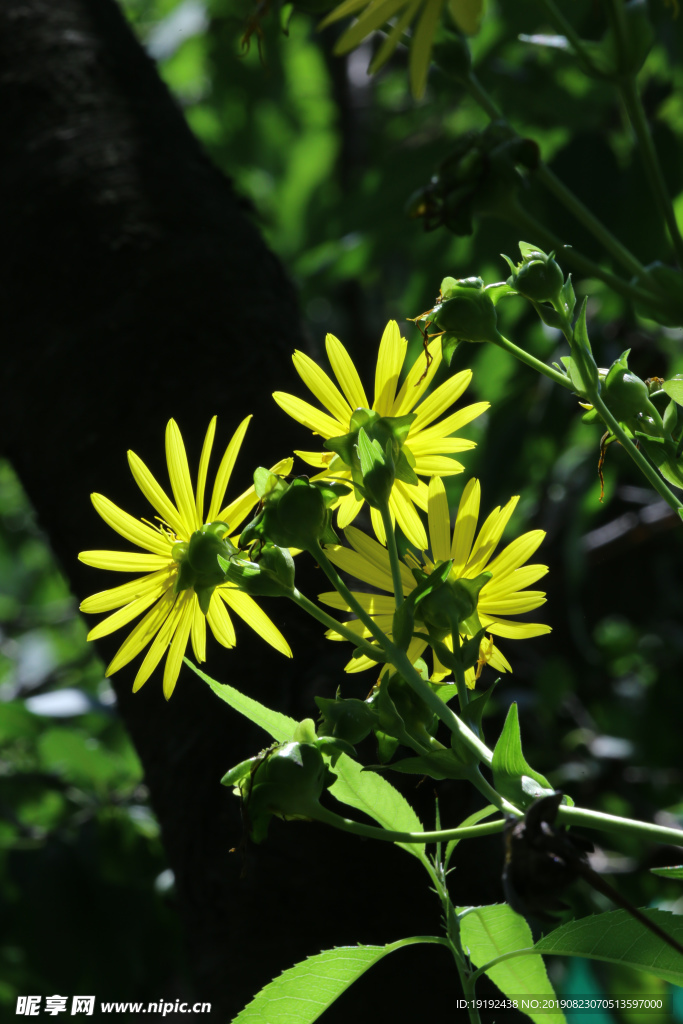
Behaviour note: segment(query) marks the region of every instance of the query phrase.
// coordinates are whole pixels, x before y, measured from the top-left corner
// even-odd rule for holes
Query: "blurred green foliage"
[[[481,275],[488,284],[508,276],[501,252],[518,259],[519,228],[492,216],[476,222],[472,237],[456,237],[443,228],[428,232],[404,210],[464,132],[484,129],[489,119],[459,85],[433,68],[426,96],[417,104],[409,96],[404,48],[376,78],[365,73],[377,41],[371,40],[342,60],[331,53],[339,27],[316,33],[314,18],[260,6],[259,24],[247,53],[239,43],[257,6],[247,0],[125,0],[125,10],[199,139],[245,199],[269,244],[296,281],[311,350],[319,352],[327,330],[339,336],[367,376],[386,319],[398,318],[415,354],[423,342],[407,319],[432,307],[441,277]],[[490,704],[494,736],[510,701],[517,699],[528,761],[585,806],[668,821],[680,820],[682,689],[679,684],[683,647],[680,533],[615,444],[607,453],[604,503],[597,474],[599,430],[582,424],[575,400],[491,346],[461,346],[453,368],[474,367],[474,380],[466,400],[487,399],[493,408],[468,429],[479,446],[466,457],[468,471],[481,477],[488,509],[521,493],[512,532],[534,525],[548,531],[542,556],[549,564],[547,615],[555,635],[515,646],[514,675],[503,680]],[[85,631],[10,470],[0,472],[0,700],[3,909],[12,926],[10,943],[0,948],[5,1000],[19,990],[65,988],[77,968],[53,959],[29,925],[28,909],[45,894],[62,929],[91,928],[97,900],[125,919],[127,901],[136,900],[138,928],[128,934],[129,979],[136,985],[136,949],[146,947],[146,971],[164,976],[161,949],[178,941],[163,896],[163,857],[133,752],[116,717],[100,665],[84,644]],[[672,261],[669,241],[651,198],[630,129],[610,83],[586,77],[567,53],[523,42],[519,36],[553,32],[541,4],[491,4],[481,33],[472,40],[473,62],[480,80],[515,128],[535,141],[552,169],[643,263]],[[656,42],[640,78],[641,91],[676,212],[683,216],[683,67],[683,19],[658,0],[650,2]],[[629,302],[594,279],[574,275],[578,296],[588,294],[591,342],[601,365],[607,366],[627,347],[640,377],[683,372],[680,332],[637,318]],[[642,870],[669,855],[617,838],[605,864],[621,872],[616,882],[635,903],[681,908],[678,886]],[[521,193],[525,208],[561,238],[607,269],[615,269],[595,239],[530,174],[525,175]],[[502,333],[547,362],[567,353],[558,332],[542,326],[524,301],[511,298],[499,307]],[[584,38],[598,39],[604,26],[601,4],[576,0],[568,13]],[[77,965],[85,988],[107,989],[99,960]],[[591,965],[591,985],[620,986],[614,971]],[[590,983],[572,967],[565,978],[569,994]],[[577,910],[595,910],[591,895],[578,893]],[[454,498],[462,485],[457,478],[448,483]]]
[[[116,711],[114,695],[103,675],[103,666],[86,640],[86,628],[19,484],[6,462],[0,462],[0,793],[0,911],[4,926],[0,950],[0,1003],[13,1012],[17,995],[92,992],[115,998],[133,998],[151,991],[176,991],[181,947],[178,926],[169,903],[174,879],[167,869],[156,820],[149,809],[140,764]]]

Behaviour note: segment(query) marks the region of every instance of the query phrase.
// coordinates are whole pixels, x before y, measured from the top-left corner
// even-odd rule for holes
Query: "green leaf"
[[[679,405],[683,405],[683,380],[679,374],[677,376],[664,382],[662,386],[662,390]]]
[[[511,801],[525,807],[539,796],[555,792],[546,778],[529,766],[523,755],[517,705],[512,702],[503,729],[493,752],[492,769],[495,787],[499,793]]]
[[[584,298],[577,320],[574,326],[571,349],[572,353],[572,366],[570,371],[573,383],[578,383],[580,391],[588,397],[595,394],[599,387],[598,369],[593,356],[587,331],[586,318],[587,298]]]
[[[428,776],[437,780],[467,778],[472,770],[457,760],[451,749],[433,751],[423,755],[410,757],[382,766],[382,770],[394,770],[401,773]]]
[[[555,993],[548,977],[542,957],[532,952],[534,948],[532,933],[525,919],[516,913],[506,904],[500,904],[474,908],[461,921],[461,934],[462,942],[475,966],[480,967],[500,956],[518,950],[529,950],[529,954],[513,958],[490,968],[485,972],[507,997],[517,999],[526,996],[554,998]],[[542,1024],[560,1024],[566,1020],[560,1011],[541,1011],[525,1010],[531,1019]]]
[[[339,801],[365,813],[383,827],[393,831],[421,832],[425,830],[413,808],[405,799],[388,781],[372,771],[364,771],[361,765],[343,753],[335,763],[334,770],[337,775],[337,781],[327,790]],[[424,844],[396,843],[419,859],[425,861]]]
[[[441,941],[431,937],[413,937],[382,946],[355,946],[334,948],[310,957],[287,970],[263,988],[249,1004],[233,1020],[232,1024],[312,1024],[360,977],[388,954],[405,946],[420,943]]]
[[[534,947],[536,951],[547,954],[585,957],[623,965],[647,972],[679,986],[683,986],[683,956],[656,937],[624,910],[616,910],[572,921],[556,929],[538,941]],[[683,941],[683,917],[659,910],[642,909],[642,913],[679,941]]]
[[[251,698],[246,696],[227,684],[218,683],[198,668],[188,659],[183,658],[186,665],[209,685],[215,694],[227,703],[234,709],[270,734],[277,742],[284,743],[293,740],[295,732],[299,724],[296,720],[270,709]]]
[[[656,868],[650,869],[651,873],[666,878],[683,879],[683,865],[673,866]]]

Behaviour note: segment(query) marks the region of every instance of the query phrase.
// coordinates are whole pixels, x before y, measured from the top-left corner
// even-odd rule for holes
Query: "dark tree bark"
[[[0,137],[2,143],[3,242],[8,261],[0,286],[5,333],[0,438],[3,452],[15,465],[74,592],[80,598],[109,584],[75,559],[79,549],[121,547],[91,509],[87,494],[99,490],[136,516],[150,514],[127,469],[124,451],[133,447],[164,480],[163,430],[172,415],[181,426],[194,466],[209,417],[217,412],[223,444],[246,413],[257,412],[236,470],[238,488],[247,487],[253,467],[287,455],[296,440],[268,397],[272,389],[296,387],[288,354],[302,342],[294,290],[226,179],[209,163],[112,0],[6,0],[0,6]],[[387,940],[438,927],[436,905],[418,913],[394,898],[400,878],[419,878],[404,854],[389,847],[358,856],[358,842],[311,826],[275,827],[273,841],[250,852],[244,880],[241,857],[228,853],[242,835],[237,802],[218,784],[224,770],[264,745],[264,735],[230,712],[185,668],[171,702],[165,703],[157,673],[137,696],[131,693],[132,670],[113,677],[120,709],[139,753],[176,883],[198,997],[211,1000],[222,1019],[239,1009],[254,991],[293,961],[335,944]],[[337,645],[319,646],[293,666],[244,630],[228,654],[210,641],[209,671],[299,718],[312,714],[312,681],[333,691],[327,662],[338,664]],[[270,607],[300,657],[305,653],[300,624],[289,612]],[[425,989],[410,986],[399,997],[405,1019],[418,1019]],[[385,985],[362,993],[368,1018],[387,992]],[[107,659],[122,638],[100,644]],[[376,918],[362,930],[359,923],[373,906]]]

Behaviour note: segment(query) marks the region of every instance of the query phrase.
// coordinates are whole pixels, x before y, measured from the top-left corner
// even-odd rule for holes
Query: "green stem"
[[[475,786],[484,797],[492,804],[504,813],[510,813],[510,804],[498,794],[494,787],[488,782],[477,766],[474,770],[470,779]]]
[[[581,224],[595,237],[604,249],[632,275],[646,275],[646,269],[633,255],[550,169],[542,160],[534,171],[535,176],[573,216]],[[575,250],[568,250],[559,239],[534,220],[533,230],[543,232],[545,244],[561,252],[565,259],[571,262],[581,271],[603,279],[607,272]],[[491,120],[502,120],[509,127],[511,134],[520,137],[508,123],[500,110],[472,72],[465,85],[469,93]],[[624,290],[630,291],[630,286],[613,275],[608,275]]]
[[[319,804],[312,815],[317,820],[343,831],[368,838],[372,838],[390,842],[403,843],[428,844],[457,839],[475,838],[503,832],[505,824],[503,819],[471,826],[430,832],[409,832],[395,831],[366,824],[345,818]]]
[[[464,670],[461,665],[459,657],[454,657],[454,672],[458,695],[458,698],[461,711],[464,711],[469,702],[469,692],[466,683]],[[453,645],[459,644],[459,636],[456,634],[453,638]]]
[[[609,253],[630,273],[637,276],[647,275],[646,269],[630,252],[577,197],[564,184],[550,169],[545,163],[541,163],[534,174],[546,187],[565,207],[577,221],[583,224],[599,242],[604,250]]]
[[[683,504],[679,501],[667,485],[660,473],[651,465],[607,407],[598,393],[587,396],[609,429],[616,437],[654,489],[667,503],[674,511],[679,512],[683,508]]]
[[[645,837],[650,839],[654,842],[667,843],[677,846],[683,846],[683,830],[616,816],[597,811],[561,805],[558,811],[558,820],[566,825],[578,825],[601,830]]]
[[[617,293],[627,298],[640,297],[652,300],[650,293],[635,287],[586,257],[576,249],[565,245],[563,241],[517,203],[508,210],[507,220],[526,232],[529,237],[540,241],[546,247],[555,251],[556,257],[571,265],[582,274],[601,280]]]
[[[380,508],[380,512],[385,532],[393,585],[394,589],[396,608],[399,608],[403,602],[403,585],[400,571],[400,567],[394,526],[389,509],[388,500]]]
[[[313,602],[302,594],[296,587],[288,595],[293,602],[323,625],[332,629],[353,643],[355,647],[362,649],[368,657],[373,658],[377,654],[376,650],[362,638],[319,607]]]
[[[338,591],[368,630],[384,652],[391,663],[411,687],[452,733],[456,734],[476,757],[488,765],[492,762],[493,753],[475,734],[438,696],[417,672],[404,651],[400,650],[383,632],[368,613],[362,607],[340,577],[320,546],[316,544],[311,547],[310,552]],[[520,814],[515,807],[509,804],[510,813]]]
[[[683,239],[680,232],[671,200],[651,134],[634,75],[620,79],[619,87],[636,139],[650,187],[661,215],[666,223],[679,267],[683,268]]]
[[[468,1017],[471,1024],[480,1024],[479,1010],[475,1002],[475,994],[476,978],[462,944],[461,933],[461,917],[457,914],[449,894],[443,864],[438,861],[432,874],[436,892],[442,904],[444,922],[446,929],[446,942],[452,953],[460,979],[464,996],[467,1000]]]
[[[590,56],[584,48],[583,41],[569,21],[565,18],[563,14],[551,0],[540,0],[541,4],[545,9],[549,19],[553,25],[559,32],[564,34],[585,66],[585,69],[589,72],[594,72],[594,66]]]
[[[497,339],[492,339],[497,346],[508,352],[520,361],[565,388],[573,392],[574,388],[569,378],[552,367],[550,367],[503,336],[499,334]]]

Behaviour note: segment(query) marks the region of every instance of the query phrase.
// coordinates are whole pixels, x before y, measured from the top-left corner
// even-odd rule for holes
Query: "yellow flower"
[[[449,579],[473,579],[485,571],[493,574],[480,592],[477,609],[481,624],[489,634],[509,639],[522,639],[549,633],[551,628],[543,624],[513,621],[508,616],[532,611],[546,602],[544,592],[525,590],[547,573],[546,565],[524,565],[546,536],[542,530],[529,531],[513,541],[493,558],[495,550],[518,501],[518,497],[511,498],[504,508],[497,507],[485,521],[475,539],[480,503],[480,484],[475,478],[469,481],[462,494],[452,535],[446,493],[442,480],[434,476],[430,482],[428,515],[432,558],[423,553],[422,561],[409,554],[400,567],[404,596],[418,586],[409,566],[413,565],[428,573],[445,561],[454,559]],[[326,547],[326,554],[333,563],[345,572],[386,592],[390,595],[353,592],[354,596],[385,633],[390,636],[395,605],[389,558],[386,548],[351,526],[345,533],[352,549],[338,545]],[[483,665],[487,663],[500,672],[510,671],[508,660],[489,638],[480,645],[479,666],[466,672],[467,685],[472,689]],[[321,601],[337,609],[350,610],[343,598],[333,592],[319,595]],[[427,646],[427,640],[413,637],[407,653],[413,664]],[[346,665],[346,672],[359,672],[376,664],[363,656]],[[355,618],[345,624],[356,633],[367,638],[371,633]],[[443,679],[448,673],[434,656],[434,679]],[[327,634],[330,639],[341,640],[341,636],[331,630]],[[452,639],[444,641],[452,648]]]
[[[437,418],[458,400],[470,383],[472,370],[464,370],[450,378],[421,402],[441,361],[441,347],[438,339],[430,344],[431,365],[422,351],[399,390],[398,381],[405,360],[407,344],[394,320],[384,330],[376,365],[374,401],[370,406],[357,371],[348,353],[339,340],[328,333],[326,340],[327,354],[341,391],[324,371],[309,357],[297,350],[293,358],[295,367],[304,382],[328,412],[324,412],[296,397],[279,391],[273,396],[282,409],[325,440],[349,433],[351,415],[358,408],[372,409],[384,417],[399,417],[416,411],[416,418],[411,425],[403,447],[417,476],[450,475],[461,473],[464,467],[449,455],[475,447],[475,442],[451,435],[489,408],[488,401],[472,404],[436,423]],[[426,532],[414,505],[427,512],[428,487],[422,480],[415,485],[395,480],[390,499],[390,513],[408,539],[420,549],[427,548]],[[322,471],[312,479],[333,479],[351,482],[351,471],[334,452],[297,451],[297,456]],[[360,511],[362,503],[352,492],[339,503],[337,523],[341,529],[349,525]],[[386,541],[380,513],[371,509],[373,527],[381,542]]]
[[[440,21],[444,0],[345,0],[329,13],[320,24],[320,29],[350,15],[358,15],[357,20],[341,35],[334,48],[335,54],[344,54],[355,48],[369,35],[394,19],[393,25],[387,30],[386,37],[371,62],[368,70],[372,75],[387,62],[412,25],[418,21],[410,39],[409,76],[412,95],[419,99],[424,93],[435,34]],[[483,12],[483,0],[449,0],[447,6],[453,20],[460,30],[467,34],[474,34],[478,31]]]
[[[208,614],[202,612],[196,590],[185,582],[180,590],[181,565],[185,564],[189,542],[205,524],[223,522],[235,531],[258,501],[253,486],[223,508],[223,501],[235,462],[251,416],[243,420],[227,447],[217,473],[206,519],[204,515],[204,499],[208,468],[216,427],[216,416],[211,421],[203,444],[195,494],[192,485],[184,444],[177,424],[171,419],[166,428],[166,456],[174,504],[139,457],[129,450],[128,458],[131,471],[142,492],[158,513],[160,525],[156,527],[143,520],[136,520],[99,493],[90,496],[96,510],[111,528],[145,552],[91,551],[81,552],[78,559],[96,568],[148,574],[85,599],[80,606],[83,612],[96,613],[116,610],[88,633],[89,641],[109,634],[146,612],[119,649],[105,672],[110,677],[152,642],[134,680],[134,692],[144,684],[169,648],[162,685],[167,700],[173,692],[189,637],[198,662],[205,661],[206,621],[219,643],[228,648],[235,646],[235,633],[227,606],[276,649],[291,657],[291,651],[283,636],[252,598],[227,584],[216,585],[209,599],[210,587],[204,587],[203,597],[208,603]],[[291,469],[291,460],[285,460],[272,471],[288,473]],[[214,556],[211,563],[214,572],[218,562]]]

